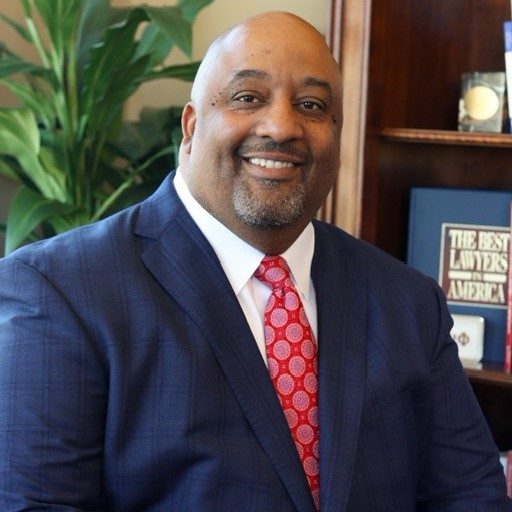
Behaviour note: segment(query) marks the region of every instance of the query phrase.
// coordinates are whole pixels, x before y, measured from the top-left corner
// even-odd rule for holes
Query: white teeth
[[[294,164],[290,162],[285,162],[276,160],[272,160],[260,158],[250,158],[249,160],[252,164],[267,168],[289,168],[294,166]]]

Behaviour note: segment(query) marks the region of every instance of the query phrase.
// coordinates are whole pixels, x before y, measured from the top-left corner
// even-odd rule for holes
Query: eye
[[[237,95],[234,99],[235,101],[239,101],[239,102],[252,104],[260,101],[255,95],[251,94],[244,93],[244,94]]]
[[[300,106],[306,110],[325,110],[325,107],[322,102],[310,100],[304,100],[299,103]]]

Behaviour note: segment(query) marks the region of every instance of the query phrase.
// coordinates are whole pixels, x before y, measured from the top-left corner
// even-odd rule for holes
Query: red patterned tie
[[[264,318],[265,340],[269,373],[282,407],[305,471],[317,510],[319,510],[319,436],[317,400],[318,389],[317,370],[317,351],[315,339],[298,293],[291,280],[288,265],[281,256],[265,256],[254,275],[261,281],[269,284],[273,288],[266,307]]]

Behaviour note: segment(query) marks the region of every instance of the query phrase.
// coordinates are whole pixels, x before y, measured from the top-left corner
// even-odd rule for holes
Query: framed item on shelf
[[[459,102],[458,131],[474,131],[487,132],[502,132],[504,126],[505,72],[474,72],[462,74],[461,91]]]
[[[468,315],[452,314],[454,324],[450,334],[457,344],[458,350],[458,354],[464,366],[476,368],[480,368],[483,356],[484,336],[485,320],[482,316],[474,315]]]

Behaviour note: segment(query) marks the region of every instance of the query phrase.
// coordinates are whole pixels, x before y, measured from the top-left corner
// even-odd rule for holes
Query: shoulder
[[[145,247],[161,234],[164,229],[172,220],[174,213],[181,204],[174,195],[168,177],[155,193],[142,202],[94,223],[78,227],[56,236],[23,246],[6,257],[0,260],[0,267],[16,264],[20,264],[32,267],[44,274],[85,267],[90,271],[103,271],[110,266],[118,268],[128,265],[131,260],[139,259]]]
[[[315,242],[319,258],[325,258],[327,254],[329,258],[335,258],[338,262],[360,275],[364,275],[370,282],[385,282],[389,285],[398,285],[406,281],[410,281],[416,284],[430,282],[430,278],[379,248],[363,240],[359,239],[336,227],[323,222],[314,221],[316,238]]]
[[[131,226],[136,209],[132,208],[92,224],[79,227],[56,236],[23,246],[1,260],[0,265],[22,264],[34,268],[43,273],[71,268],[82,263],[97,261],[99,265],[105,265],[119,254],[132,236]]]
[[[315,222],[315,255],[317,268],[322,272],[339,273],[340,267],[344,278],[343,283],[348,286],[360,286],[364,288],[369,310],[383,314],[387,318],[407,316],[424,325],[438,324],[446,314],[447,308],[444,294],[435,280],[413,268],[382,250],[335,227],[321,222]]]

